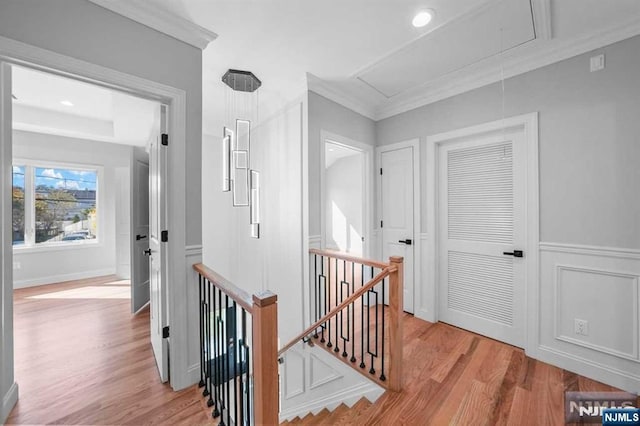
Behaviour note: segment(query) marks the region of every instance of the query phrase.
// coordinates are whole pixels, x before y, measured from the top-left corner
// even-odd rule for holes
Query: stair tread
[[[340,416],[333,424],[336,425],[354,424],[358,424],[357,419],[363,416],[366,412],[373,404],[366,398],[361,398],[349,409]]]
[[[349,407],[343,403],[342,403],[332,411],[330,416],[326,419],[326,423],[324,424],[332,424],[330,425],[336,424],[336,421],[340,418],[345,415],[345,413],[349,411]]]
[[[329,410],[325,408],[319,412],[315,415],[313,417],[310,421],[306,422],[305,421],[305,425],[320,425],[325,424],[325,423],[327,419],[331,414]]]

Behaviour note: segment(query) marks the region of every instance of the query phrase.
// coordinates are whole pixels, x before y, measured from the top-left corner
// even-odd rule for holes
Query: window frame
[[[24,244],[12,246],[14,251],[21,253],[64,250],[104,246],[103,237],[103,230],[101,210],[103,199],[104,166],[94,164],[52,161],[23,158],[13,158],[13,166],[25,167],[25,186],[24,190],[25,196],[25,217]],[[35,172],[36,168],[45,168],[96,172],[96,211],[99,218],[96,227],[96,238],[88,240],[49,242],[35,243],[35,236]]]

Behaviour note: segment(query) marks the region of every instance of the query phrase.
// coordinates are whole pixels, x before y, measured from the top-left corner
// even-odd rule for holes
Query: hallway
[[[113,276],[15,290],[14,295],[15,317],[15,352],[16,380],[19,386],[20,398],[6,424],[129,424],[133,425],[154,424],[188,425],[207,424],[207,414],[198,391],[193,387],[174,394],[168,384],[160,383],[149,339],[149,308],[134,317],[130,312],[130,289],[128,281],[119,281]]]

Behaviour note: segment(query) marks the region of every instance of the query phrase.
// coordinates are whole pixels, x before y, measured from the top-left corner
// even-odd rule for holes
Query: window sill
[[[91,249],[100,248],[104,247],[104,243],[97,241],[86,242],[88,241],[79,242],[57,243],[41,244],[34,246],[13,246],[13,250],[14,254],[24,254],[45,252],[70,250]]]

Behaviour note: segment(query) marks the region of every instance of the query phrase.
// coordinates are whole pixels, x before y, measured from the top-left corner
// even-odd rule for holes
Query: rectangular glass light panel
[[[223,185],[222,191],[226,192],[230,191],[231,187],[230,159],[231,157],[231,137],[232,136],[228,135],[223,138],[223,155],[222,153],[223,165],[222,169],[223,173],[222,179]]]

